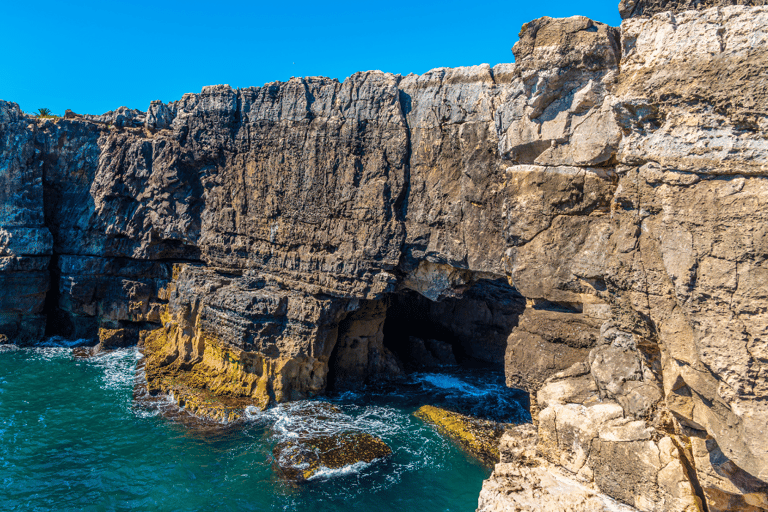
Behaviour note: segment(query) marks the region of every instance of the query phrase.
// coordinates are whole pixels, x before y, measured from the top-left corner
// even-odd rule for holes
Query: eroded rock
[[[285,478],[298,483],[322,476],[326,473],[361,464],[367,464],[390,456],[393,452],[382,440],[370,434],[350,431],[334,434],[318,435],[281,442],[274,448],[273,453],[277,465]]]
[[[413,414],[424,421],[435,425],[438,430],[460,445],[464,449],[487,465],[492,466],[499,461],[498,443],[504,431],[504,425],[491,421],[472,417],[429,405],[424,405]]]
[[[567,510],[585,512],[629,512],[637,510],[617,502],[609,496],[602,493],[592,484],[579,481],[566,471],[549,463],[537,455],[536,449],[537,437],[535,429],[532,425],[520,425],[506,432],[500,441],[501,462],[496,465],[492,474],[483,484],[478,503],[478,512],[515,512],[525,510],[558,511]]]

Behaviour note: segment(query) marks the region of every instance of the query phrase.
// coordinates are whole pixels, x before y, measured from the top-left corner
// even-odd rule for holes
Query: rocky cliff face
[[[619,4],[619,13],[623,19],[642,16],[649,17],[662,12],[671,12],[678,13],[691,10],[700,10],[715,7],[722,7],[734,5],[753,6],[761,6],[766,5],[765,0],[649,0],[621,0]]]
[[[525,445],[502,441],[502,462],[484,488],[480,510],[516,510],[520,505],[591,510],[615,506],[607,496],[641,510],[768,510],[768,403],[767,286],[763,276],[768,122],[766,75],[768,7],[726,6],[687,12],[687,3],[622,3],[625,19],[620,30],[580,17],[536,20],[523,26],[512,64],[433,70],[421,76],[361,72],[342,82],[315,76],[241,90],[213,85],[169,105],[154,101],[147,112],[127,110],[44,122],[23,115],[15,104],[0,101],[0,280],[0,332],[14,343],[37,339],[45,333],[98,338],[103,347],[144,342],[150,390],[169,392],[200,413],[231,420],[242,403],[262,405],[316,395],[331,387],[352,387],[401,372],[407,355],[452,343],[454,353],[505,366],[508,385],[529,390],[536,432],[518,432]],[[585,498],[547,498],[535,488],[558,484]]]

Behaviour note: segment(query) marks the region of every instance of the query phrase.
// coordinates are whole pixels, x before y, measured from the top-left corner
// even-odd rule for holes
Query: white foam
[[[133,386],[138,350],[134,347],[131,348],[118,349],[100,354],[86,360],[89,363],[96,365],[103,371],[101,389],[121,389]]]
[[[477,396],[486,396],[495,390],[487,389],[484,390],[465,382],[454,376],[445,374],[427,374],[416,374],[415,377],[420,381],[425,382],[435,387],[443,389],[455,390],[468,395]]]
[[[55,359],[68,358],[71,353],[71,349],[62,347],[36,347],[32,348],[24,348],[38,357],[35,358],[47,361],[51,361]]]
[[[315,473],[307,480],[325,479],[349,475],[361,472],[364,469],[368,467],[378,459],[376,459],[370,463],[362,461],[349,465],[340,468],[332,469],[323,466]]]

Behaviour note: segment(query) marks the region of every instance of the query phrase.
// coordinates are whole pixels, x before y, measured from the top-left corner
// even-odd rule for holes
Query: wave
[[[455,376],[447,374],[427,373],[413,374],[414,380],[428,384],[437,388],[448,390],[453,390],[465,395],[480,397],[486,396],[492,393],[498,393],[499,390],[494,386],[482,389],[472,385],[462,380]]]
[[[355,476],[365,479],[370,488],[381,486],[388,487],[400,481],[403,475],[422,470],[428,467],[434,470],[441,468],[446,464],[445,455],[450,449],[449,442],[427,425],[410,414],[411,409],[388,405],[352,403],[343,402],[337,396],[336,399],[306,400],[277,405],[264,411],[251,406],[245,410],[245,417],[248,422],[271,430],[270,444],[276,444],[293,439],[323,435],[331,435],[349,431],[371,434],[381,439],[392,448],[393,454],[389,459],[385,476],[377,471],[364,471],[374,463],[359,462],[335,469],[324,468],[310,479],[315,480]],[[343,394],[345,401],[353,398],[348,394]]]
[[[131,347],[112,350],[107,352],[100,353],[86,360],[87,362],[96,366],[103,372],[101,389],[118,389],[129,388],[133,386],[136,368],[136,364],[141,357],[140,353],[136,347]]]
[[[507,387],[504,381],[504,376],[499,372],[492,373],[488,372],[462,372],[458,374],[436,373],[418,373],[411,375],[412,382],[420,385],[424,391],[430,393],[434,401],[431,405],[446,406],[471,415],[506,423],[522,423],[530,421],[530,413],[520,404],[520,400],[524,398],[524,393]]]
[[[74,348],[92,344],[93,340],[83,338],[72,340],[57,336],[53,336],[43,340],[36,344],[35,347],[65,348]]]
[[[341,467],[342,468],[333,469],[322,466],[307,480],[322,480],[337,477],[347,476],[359,473],[379,461],[376,459],[370,462],[363,462],[363,461]]]

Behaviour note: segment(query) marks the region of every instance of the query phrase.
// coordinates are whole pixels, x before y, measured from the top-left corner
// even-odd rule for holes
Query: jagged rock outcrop
[[[36,124],[25,116],[16,104],[0,101],[0,213],[0,284],[5,292],[0,295],[0,334],[15,341],[33,340],[43,335],[45,328],[44,304],[50,281],[47,269],[52,251],[53,240],[45,222],[43,206],[44,197],[42,163],[37,154],[35,142]]]
[[[765,178],[765,67],[761,64],[765,47],[765,8],[727,7],[716,9],[659,14],[650,18],[633,18],[622,23],[621,70],[606,99],[623,134],[615,152],[617,185],[611,194],[609,220],[600,226],[600,241],[587,253],[593,275],[584,275],[579,267],[561,274],[567,287],[592,282],[595,296],[607,302],[611,311],[598,330],[573,329],[559,345],[549,375],[528,361],[519,364],[527,342],[549,355],[552,345],[538,330],[558,339],[557,329],[536,329],[546,326],[546,316],[532,327],[528,312],[522,317],[508,347],[508,376],[515,383],[537,391],[539,451],[554,466],[567,469],[575,478],[641,510],[766,510],[768,502],[765,474],[768,452],[752,440],[764,438],[764,426],[768,423],[762,350],[762,313],[765,286],[754,281],[761,265],[759,192]],[[587,358],[566,368],[573,347],[586,338],[594,341],[586,346]],[[491,488],[504,478],[497,475],[488,484]],[[558,300],[553,292],[543,298]]]
[[[768,287],[763,279],[768,119],[766,79],[768,7],[636,2],[621,4],[626,19],[619,30],[581,17],[536,20],[523,26],[512,64],[434,70],[417,77],[366,71],[342,82],[313,76],[247,89],[213,86],[169,104],[153,102],[146,113],[122,108],[104,115],[42,121],[23,115],[15,104],[0,102],[0,280],[0,334],[17,343],[52,333],[97,339],[105,346],[144,342],[149,390],[171,392],[197,412],[231,420],[245,407],[314,396],[333,386],[344,389],[402,371],[411,339],[436,353],[476,358],[505,366],[508,384],[530,391],[536,436],[526,434],[529,466],[503,453],[521,451],[502,441],[502,462],[483,488],[481,510],[515,510],[523,506],[596,510],[617,506],[608,497],[640,510],[768,510],[768,350],[765,339]],[[557,484],[571,490],[548,499],[538,488]]]
[[[540,456],[537,450],[538,437],[535,428],[531,425],[521,425],[510,429],[502,436],[500,444],[501,460],[496,466],[490,478],[485,481],[479,497],[478,512],[516,512],[526,510],[542,510],[584,512],[631,512],[637,510],[622,504],[600,492],[595,484],[576,480],[569,471],[552,464]]]
[[[623,19],[642,16],[649,17],[662,12],[681,12],[691,10],[701,10],[713,7],[722,7],[734,5],[753,6],[761,6],[766,5],[765,0],[652,0],[621,0],[619,4],[619,13]]]

